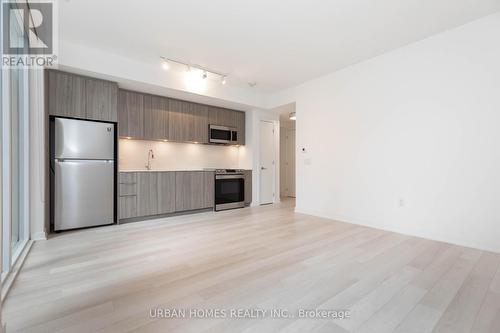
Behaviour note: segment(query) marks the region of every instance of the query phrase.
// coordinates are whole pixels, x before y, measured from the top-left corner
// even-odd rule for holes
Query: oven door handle
[[[216,175],[216,179],[244,179],[244,176],[242,175]]]

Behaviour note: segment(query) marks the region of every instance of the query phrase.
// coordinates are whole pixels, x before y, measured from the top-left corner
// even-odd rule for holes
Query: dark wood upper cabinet
[[[237,128],[237,118],[235,113],[239,111],[232,110],[216,107],[210,106],[208,110],[209,114],[208,116],[209,124],[231,127]]]
[[[86,101],[85,105],[86,111],[86,119],[117,122],[117,116],[118,87],[117,83],[95,79],[85,78]]]
[[[125,90],[119,90],[118,99],[118,118],[119,136],[123,137],[144,138],[144,94],[134,92]]]
[[[48,80],[48,111],[49,115],[84,119],[117,122],[117,103],[118,87],[117,83],[63,72],[56,70],[47,70]]]
[[[48,70],[48,111],[49,115],[86,119],[86,105],[85,78],[80,76],[53,70]]]
[[[49,115],[104,121],[118,122],[118,136],[123,137],[129,137],[138,139],[167,140],[179,142],[186,142],[209,143],[209,124],[225,126],[235,128],[238,132],[238,139],[234,144],[245,145],[245,116],[244,112],[152,95],[120,89],[117,83],[54,70],[47,70],[48,111]]]
[[[119,136],[142,139],[161,140],[167,139],[176,142],[186,142],[209,143],[209,124],[215,124],[235,128],[238,132],[238,141],[234,144],[245,145],[245,112],[209,106],[201,104],[158,96],[149,95],[120,89],[118,95],[118,110]]]
[[[237,111],[233,111],[235,116],[236,128],[237,128],[238,136],[237,144],[241,145],[245,145],[245,113],[243,112]]]
[[[188,102],[172,99],[169,104],[169,118],[168,135],[168,139],[172,141],[181,141],[179,142],[187,141],[186,129],[188,126],[185,114],[188,107]]]
[[[208,106],[200,104],[193,103],[192,102],[193,106],[191,110],[193,119],[192,122],[192,126],[189,134],[192,138],[192,141],[203,143],[208,143],[209,139],[208,130]]]
[[[170,114],[169,109],[169,99],[163,97],[148,95],[144,96],[144,137],[151,139],[169,139],[169,117]]]

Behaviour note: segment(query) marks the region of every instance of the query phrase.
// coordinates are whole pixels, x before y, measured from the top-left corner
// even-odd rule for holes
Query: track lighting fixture
[[[161,55],[162,64],[162,68],[167,71],[170,67],[170,63],[173,63],[185,66],[188,68],[188,72],[191,72],[191,69],[196,69],[202,71],[202,77],[203,79],[207,79],[209,73],[220,77],[221,79],[221,84],[224,85],[226,84],[228,75],[227,74],[212,70],[195,64],[192,64],[172,59],[162,56]]]
[[[296,120],[296,112],[291,112],[289,115],[289,119],[292,120]]]

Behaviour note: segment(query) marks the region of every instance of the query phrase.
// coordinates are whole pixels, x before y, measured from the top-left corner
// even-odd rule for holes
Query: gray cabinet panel
[[[86,100],[85,104],[86,108],[86,119],[109,121],[117,122],[117,111],[118,87],[117,83],[102,80],[86,78],[85,82],[86,96]]]
[[[169,109],[169,139],[173,141],[188,142],[208,143],[208,107],[205,105],[177,100],[170,100]]]
[[[203,143],[208,143],[208,106],[200,104],[193,104],[192,113],[193,120],[190,129],[191,130],[190,135],[193,141]]]
[[[245,204],[249,205],[252,201],[252,170],[245,170],[244,173],[244,179],[245,177],[244,184],[244,192],[245,192],[244,196]]]
[[[52,70],[48,70],[48,112],[50,115],[72,117],[85,119],[86,115],[85,102],[86,104],[85,91],[85,78],[76,75]]]
[[[119,196],[125,196],[136,195],[137,193],[137,188],[135,183],[130,183],[124,184],[120,183],[119,186]]]
[[[182,101],[178,100],[170,100],[169,107],[169,118],[168,135],[168,139],[174,141],[186,141],[187,136],[184,129],[185,124],[184,113],[187,108],[187,102]]]
[[[143,216],[154,215],[158,214],[158,173],[154,172],[137,172],[137,212],[138,216]]]
[[[204,186],[205,180],[203,171],[190,171],[188,172],[176,172],[176,211],[184,211],[204,208],[205,203]]]
[[[237,143],[240,145],[245,145],[245,114],[244,112],[234,111],[235,115],[236,122],[236,126],[238,133],[238,139]]]
[[[236,111],[217,107],[211,106],[208,109],[208,114],[209,124],[219,125],[224,126],[237,128],[237,124]]]
[[[118,112],[119,132],[119,136],[125,137],[142,138],[144,137],[144,94],[123,90],[119,90],[118,99]]]
[[[215,173],[213,172],[204,172],[204,178],[203,191],[204,197],[203,204],[204,208],[214,207],[215,206],[214,197],[215,183],[214,185],[215,177]]]
[[[134,196],[123,196],[119,197],[119,219],[131,218],[134,217],[138,216],[137,213],[137,198],[134,194]]]
[[[175,172],[159,172],[158,175],[158,214],[163,214],[175,212],[176,196],[176,177]]]
[[[134,172],[120,172],[119,175],[119,183],[124,184],[131,184],[129,183],[135,184],[137,179],[137,174]]]
[[[144,96],[144,137],[148,139],[168,139],[169,123],[169,99],[162,97],[155,96],[149,95]]]

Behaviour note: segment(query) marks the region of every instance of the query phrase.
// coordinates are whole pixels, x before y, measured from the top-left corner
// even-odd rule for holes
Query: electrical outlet
[[[399,207],[401,208],[405,206],[405,200],[403,198],[399,198],[398,203]]]

